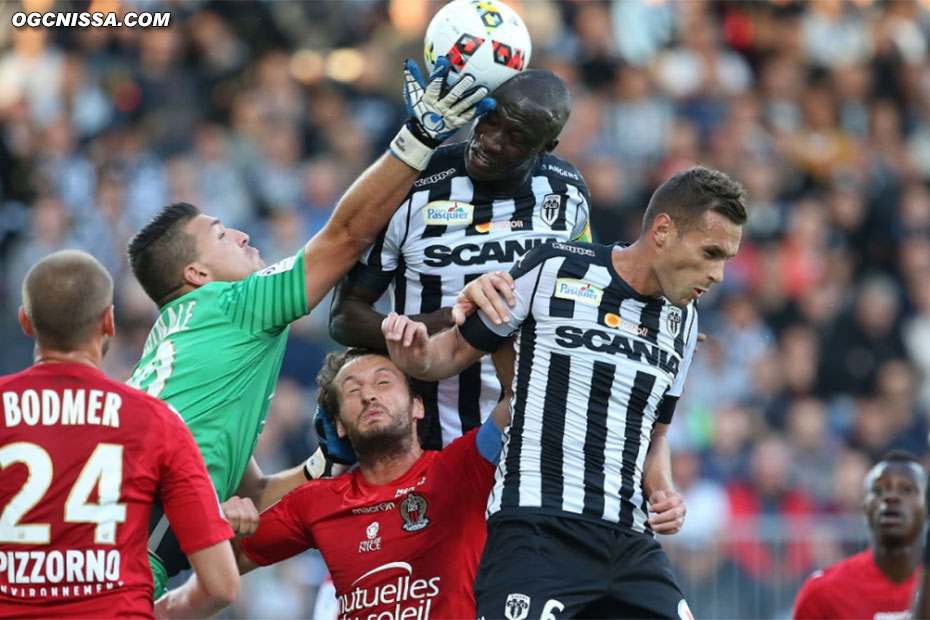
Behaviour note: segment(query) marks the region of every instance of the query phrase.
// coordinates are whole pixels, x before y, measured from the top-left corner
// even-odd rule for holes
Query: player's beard
[[[387,412],[392,421],[391,424],[360,432],[357,428],[348,433],[348,437],[360,461],[375,461],[405,452],[410,449],[413,440],[415,440],[411,431],[414,423],[412,416],[413,398],[406,409],[397,415]]]

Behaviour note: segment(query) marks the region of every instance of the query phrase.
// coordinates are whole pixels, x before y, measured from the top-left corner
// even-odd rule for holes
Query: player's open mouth
[[[883,525],[896,525],[904,522],[904,515],[897,511],[887,511],[879,513],[879,523]]]
[[[696,299],[700,298],[706,291],[706,289],[696,287],[692,289],[693,293],[693,298]]]

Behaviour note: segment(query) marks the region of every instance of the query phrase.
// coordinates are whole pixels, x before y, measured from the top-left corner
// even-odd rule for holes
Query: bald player
[[[223,516],[199,450],[181,418],[161,401],[106,377],[99,368],[114,329],[113,282],[106,270],[90,254],[67,250],[52,254],[35,264],[24,279],[19,321],[25,333],[35,339],[35,362],[29,369],[0,379],[0,617],[60,616],[117,617],[154,617],[152,576],[146,557],[149,515],[157,495],[169,516],[178,515],[180,544],[202,582],[191,598],[230,603],[239,593],[239,579],[229,541],[233,532]]]

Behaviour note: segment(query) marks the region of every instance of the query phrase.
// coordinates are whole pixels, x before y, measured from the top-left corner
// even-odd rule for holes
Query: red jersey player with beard
[[[423,401],[413,394],[408,378],[382,353],[358,348],[329,355],[318,377],[320,407],[327,412],[335,412],[335,425],[340,437],[348,438],[358,458],[358,467],[336,478],[311,480],[283,497],[281,501],[262,513],[257,533],[243,541],[238,565],[242,573],[289,558],[309,548],[319,548],[330,571],[338,599],[340,618],[384,618],[417,620],[475,617],[473,582],[486,536],[485,509],[502,443],[501,429],[509,418],[506,398],[486,423],[452,442],[443,451],[422,450],[417,435],[417,421],[424,417]],[[169,593],[156,604],[156,611],[164,617],[202,617],[218,610],[210,607],[193,607]]]
[[[922,535],[926,513],[925,495],[927,483],[926,473],[915,457],[898,451],[889,454],[870,471],[865,480],[864,508],[872,540],[871,548],[812,575],[802,586],[795,605],[794,619],[853,619],[870,618],[888,620],[908,618],[914,596],[921,560],[924,539]]]
[[[90,254],[65,250],[43,258],[26,275],[19,318],[24,331],[35,338],[35,364],[23,371],[0,379],[0,617],[153,617],[153,582],[146,551],[149,518],[155,496],[159,497],[176,528],[182,550],[187,553],[202,586],[188,592],[192,599],[228,603],[236,599],[240,584],[229,539],[234,533],[223,515],[197,446],[180,417],[159,400],[107,377],[100,371],[105,345],[114,332],[113,282],[106,270]]]

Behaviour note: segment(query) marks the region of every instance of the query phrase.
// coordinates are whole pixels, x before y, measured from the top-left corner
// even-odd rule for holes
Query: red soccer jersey
[[[50,616],[153,617],[152,578],[147,555],[148,523],[154,496],[159,496],[185,553],[191,553],[232,537],[232,529],[223,517],[198,448],[181,418],[159,400],[106,377],[102,372],[85,364],[41,364],[0,380],[0,617]]]
[[[264,566],[290,557],[308,548],[319,548],[330,570],[338,599],[340,619],[385,617],[424,620],[431,618],[474,618],[473,582],[486,537],[485,509],[493,480],[494,466],[481,456],[475,444],[476,428],[440,451],[428,451],[403,475],[388,484],[376,486],[367,483],[357,470],[336,478],[311,481],[286,495],[280,502],[262,514],[257,534],[243,541],[243,550],[253,562]]]
[[[908,618],[920,569],[916,570],[906,582],[899,584],[890,581],[880,570],[873,560],[871,548],[815,573],[805,581],[797,597],[793,618],[798,619],[862,619],[891,620]]]

